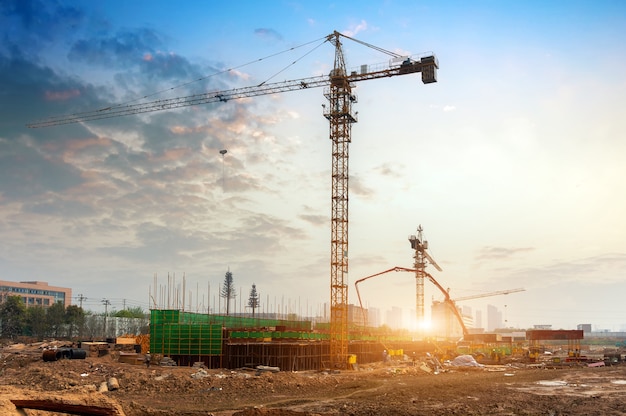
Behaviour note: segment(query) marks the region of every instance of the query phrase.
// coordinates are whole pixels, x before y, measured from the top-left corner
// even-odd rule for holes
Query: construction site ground
[[[0,349],[0,415],[16,415],[43,416],[73,414],[127,416],[156,415],[216,415],[269,415],[274,416],[311,415],[626,415],[626,364],[608,366],[583,364],[553,365],[547,363],[531,364],[515,360],[497,365],[458,367],[446,365],[439,370],[421,360],[409,361],[381,362],[358,366],[355,370],[334,371],[276,372],[272,368],[231,370],[152,365],[148,368],[144,365],[120,362],[115,353],[81,359],[42,360],[42,345],[13,344]],[[37,403],[43,410],[29,410],[28,403]]]

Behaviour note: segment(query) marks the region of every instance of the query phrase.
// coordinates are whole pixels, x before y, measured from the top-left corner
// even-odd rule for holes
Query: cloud
[[[134,65],[138,65],[145,60],[146,53],[152,55],[163,49],[163,44],[158,34],[154,30],[144,28],[131,31],[119,32],[110,36],[93,37],[76,41],[71,47],[68,53],[68,59],[72,62],[77,62],[84,63],[95,66],[111,68],[123,68]]]
[[[80,286],[106,276],[109,289],[128,281],[128,276],[149,275],[155,270],[179,268],[207,273],[223,264],[239,264],[238,274],[280,276],[279,265],[265,260],[288,252],[303,276],[311,276],[309,261],[326,270],[326,251],[312,246],[310,232],[317,232],[329,219],[313,210],[303,210],[302,216],[293,218],[275,212],[277,200],[287,201],[294,183],[308,190],[307,197],[327,180],[311,183],[311,172],[294,166],[292,156],[303,148],[298,138],[280,138],[275,127],[284,120],[297,120],[298,113],[291,110],[274,111],[281,101],[276,98],[232,101],[90,122],[40,129],[27,129],[24,124],[46,117],[102,108],[156,92],[177,83],[182,86],[171,93],[182,96],[194,90],[227,89],[246,75],[233,71],[220,77],[205,78],[220,64],[199,64],[168,50],[164,37],[155,30],[141,28],[123,31],[99,30],[90,35],[76,33],[55,46],[66,52],[46,64],[44,53],[23,43],[9,52],[0,46],[0,82],[3,86],[0,125],[0,233],[6,237],[0,244],[0,261],[11,257],[12,266],[26,277],[42,275],[62,276],[64,284]],[[280,35],[272,31],[258,35],[280,41]],[[207,81],[186,85],[187,81],[204,77]],[[132,283],[145,292],[145,281]],[[229,149],[224,161],[217,151]],[[33,21],[22,23],[14,16],[23,29]],[[85,77],[66,75],[70,70]]]
[[[374,196],[375,192],[372,188],[367,186],[360,178],[355,175],[350,175],[349,182],[350,194],[356,196],[362,197],[366,199],[370,198]]]
[[[45,91],[45,99],[48,101],[62,101],[77,97],[81,94],[80,90],[76,88],[60,91]]]
[[[360,22],[356,24],[352,24],[349,29],[344,31],[343,34],[350,37],[354,37],[359,33],[368,29],[368,25],[366,21],[365,20],[361,20]]]
[[[0,82],[3,87],[3,98],[0,102],[0,111],[3,116],[0,120],[0,135],[5,137],[24,133],[24,125],[52,114],[60,114],[93,108],[98,108],[111,99],[110,93],[107,89],[84,83],[76,79],[61,75],[51,68],[29,60],[23,55],[8,56],[0,54]],[[58,140],[60,135],[74,134],[79,131],[85,132],[82,128],[65,129],[62,134],[58,130],[30,130],[31,135],[37,140]],[[21,75],[16,78],[15,74]]]
[[[516,248],[494,247],[482,247],[479,252],[475,257],[475,260],[479,261],[494,260],[505,260],[515,256],[520,253],[524,253],[535,250],[534,248],[528,247]]]
[[[254,30],[254,34],[258,37],[264,40],[275,41],[282,41],[283,37],[278,32],[273,29],[265,28],[258,28]]]
[[[456,111],[456,106],[452,105],[447,105],[431,104],[429,107],[436,110],[440,110],[444,112],[451,112]]]
[[[325,226],[328,224],[329,220],[328,216],[321,215],[303,214],[299,216],[299,218],[313,225],[318,226],[322,225]]]
[[[389,163],[383,163],[374,169],[378,174],[392,178],[399,178],[403,177],[402,173],[398,171],[397,167],[395,164]]]
[[[45,194],[50,192],[57,193],[79,185],[83,182],[79,172],[73,167],[55,158],[45,156],[35,147],[21,141],[15,142],[0,138],[0,178],[0,193],[5,201],[25,198],[29,199],[35,196]]]
[[[4,28],[0,51],[5,50],[18,49],[29,53],[42,50],[62,36],[76,32],[85,22],[85,16],[81,10],[70,6],[64,6],[52,1],[28,0],[5,0],[0,3],[0,27]]]

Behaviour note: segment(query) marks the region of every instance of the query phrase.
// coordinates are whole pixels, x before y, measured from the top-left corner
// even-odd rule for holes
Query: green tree
[[[220,291],[220,297],[224,298],[226,303],[226,315],[229,315],[230,307],[230,300],[236,298],[236,294],[233,277],[233,273],[228,270],[225,275],[225,278],[222,287]]]
[[[48,331],[48,327],[46,319],[46,310],[41,306],[33,306],[26,309],[26,333],[40,340],[42,340],[46,335]]]
[[[5,338],[14,339],[23,333],[26,317],[26,308],[20,296],[9,296],[4,303],[0,305],[0,322],[1,335]]]
[[[74,305],[69,305],[65,310],[65,322],[68,326],[68,337],[71,338],[77,335],[82,336],[85,320],[85,314],[82,308],[78,306]]]
[[[256,316],[255,315],[255,310],[260,307],[260,302],[259,295],[257,292],[256,285],[253,283],[251,288],[247,306],[251,308],[252,310],[252,317]]]
[[[144,319],[146,318],[146,314],[142,308],[140,307],[132,307],[134,308],[129,308],[119,311],[118,311],[113,314],[114,317],[127,318],[140,318]]]
[[[62,335],[62,330],[66,320],[65,313],[65,308],[62,302],[57,302],[52,305],[46,310],[46,320],[50,330],[50,334],[56,338]]]

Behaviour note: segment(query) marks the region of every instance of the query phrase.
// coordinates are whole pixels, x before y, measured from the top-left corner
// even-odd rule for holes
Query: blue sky
[[[626,311],[621,298],[626,289],[625,145],[626,109],[626,4],[615,1],[494,2],[429,2],[415,1],[316,2],[16,1],[0,4],[0,234],[0,269],[3,280],[41,280],[70,288],[88,298],[86,308],[99,310],[105,297],[119,310],[123,305],[149,307],[151,289],[160,304],[169,272],[189,304],[216,307],[218,290],[229,267],[244,303],[254,282],[267,309],[315,314],[330,297],[330,140],[321,105],[325,103],[321,88],[59,127],[28,129],[25,124],[47,117],[136,102],[146,95],[152,100],[327,74],[333,63],[334,49],[322,39],[335,30],[373,45],[402,54],[435,53],[440,61],[439,83],[423,86],[418,74],[362,82],[357,85],[359,122],[353,126],[350,154],[350,247],[349,302],[357,303],[354,281],[394,266],[411,267],[413,262],[408,236],[420,225],[443,272],[431,271],[453,298],[520,287],[526,292],[465,302],[476,310],[492,304],[506,311],[508,324],[523,327],[546,323],[566,330],[588,322],[598,329],[626,329]],[[360,286],[363,301],[370,307],[415,309],[415,283],[411,274],[391,274]],[[348,67],[385,62],[389,57],[355,42],[343,42]],[[427,285],[426,305],[441,296]]]

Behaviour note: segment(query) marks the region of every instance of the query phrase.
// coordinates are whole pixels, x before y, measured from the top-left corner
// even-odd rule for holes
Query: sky
[[[84,308],[99,312],[107,299],[112,309],[180,306],[188,310],[224,309],[218,293],[229,269],[238,295],[231,307],[243,311],[253,283],[257,287],[262,311],[321,315],[330,298],[331,141],[321,106],[327,102],[320,88],[33,130],[25,125],[53,116],[328,74],[333,65],[334,47],[324,39],[335,31],[402,56],[433,52],[439,60],[438,83],[423,85],[419,73],[360,82],[356,86],[358,122],[353,125],[350,152],[348,301],[358,305],[354,282],[396,266],[412,268],[414,259],[408,238],[421,225],[431,256],[443,270],[427,269],[453,298],[523,287],[523,292],[474,299],[459,303],[483,312],[489,303],[503,312],[507,326],[552,325],[554,329],[576,329],[577,324],[592,324],[594,330],[626,330],[626,186],[626,48],[626,3],[619,1],[330,1],[151,1],[4,0],[0,8],[0,280],[36,281],[72,288],[75,305],[82,295]],[[401,306],[409,316],[415,312],[415,277],[410,273],[390,273],[359,285],[364,306],[385,310]],[[343,47],[347,68],[389,62],[389,55],[344,38]],[[429,282],[425,287],[426,316],[432,301],[443,297]]]

